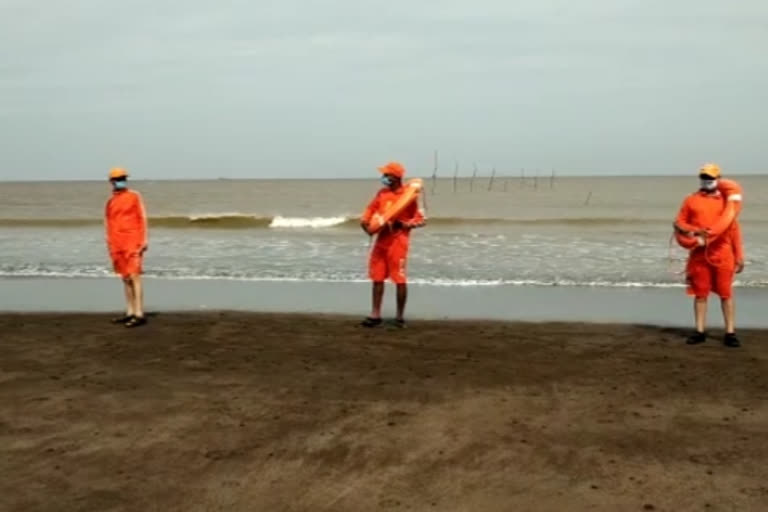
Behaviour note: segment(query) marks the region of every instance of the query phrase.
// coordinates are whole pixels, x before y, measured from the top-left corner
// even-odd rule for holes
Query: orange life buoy
[[[385,211],[376,213],[372,217],[368,225],[368,233],[375,234],[413,202],[417,200],[423,188],[423,180],[418,178],[410,180],[403,185],[405,189],[396,201],[388,207]]]
[[[718,182],[718,189],[725,203],[723,211],[717,221],[711,226],[702,228],[707,232],[707,237],[704,239],[694,236],[680,229],[675,229],[675,237],[679,245],[684,248],[690,250],[694,249],[703,245],[701,242],[709,243],[724,234],[736,219],[741,211],[743,198],[742,193],[742,187],[736,182],[732,180],[720,179]]]
[[[736,219],[742,208],[742,188],[736,181],[721,179],[718,184],[718,188],[725,202],[725,206],[723,212],[714,225],[707,228],[708,236],[708,240],[714,240],[724,234]]]

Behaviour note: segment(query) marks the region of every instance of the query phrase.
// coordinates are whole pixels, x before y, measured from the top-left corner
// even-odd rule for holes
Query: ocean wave
[[[205,229],[263,229],[318,228],[357,227],[359,222],[357,217],[345,215],[302,217],[275,215],[266,216],[233,212],[235,213],[210,213],[186,215],[174,215],[150,217],[149,222],[151,227],[174,229],[196,228]],[[430,225],[444,226],[519,225],[556,225],[592,227],[619,225],[656,225],[669,224],[671,219],[651,219],[616,217],[501,218],[459,217],[435,217],[427,219]],[[101,226],[104,221],[100,218],[0,218],[0,227],[13,228],[76,228]]]
[[[358,221],[351,219],[347,216],[319,217],[298,217],[264,216],[235,213],[211,213],[209,214],[178,215],[150,217],[148,222],[151,227],[178,229],[198,228],[205,229],[245,229],[288,228],[326,228],[338,226],[348,223],[357,225]],[[103,225],[103,219],[87,218],[1,218],[0,227],[15,228],[79,228]]]
[[[342,225],[349,222],[349,218],[344,216],[332,217],[315,217],[311,218],[295,217],[284,217],[278,216],[273,218],[269,226],[271,228],[327,228]]]
[[[421,286],[452,287],[501,287],[505,286],[524,287],[578,287],[601,288],[681,288],[685,286],[682,282],[662,281],[626,281],[551,279],[462,279],[433,277],[435,278],[417,278],[409,281],[412,285]],[[369,283],[366,278],[351,276],[273,276],[212,274],[177,274],[148,272],[145,277],[164,280],[213,281],[265,282],[276,283]],[[88,268],[76,270],[51,270],[39,268],[24,268],[20,269],[0,269],[0,278],[30,279],[35,278],[98,278],[113,277],[112,273],[104,268]],[[768,281],[737,281],[734,286],[745,288],[768,288]]]

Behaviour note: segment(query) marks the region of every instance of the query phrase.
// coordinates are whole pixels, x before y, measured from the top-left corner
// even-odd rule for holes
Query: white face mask
[[[718,180],[716,179],[710,180],[712,179],[700,179],[700,189],[706,191],[711,192],[717,189]]]

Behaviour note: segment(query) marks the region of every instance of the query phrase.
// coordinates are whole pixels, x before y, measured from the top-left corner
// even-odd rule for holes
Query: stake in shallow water
[[[491,191],[493,186],[494,179],[496,174],[496,171],[495,166],[492,170],[492,173],[490,178],[488,187],[488,191]]]
[[[455,194],[457,191],[457,183],[459,171],[459,165],[458,161],[455,161],[455,169],[453,179],[453,190]]]
[[[436,188],[437,183],[438,167],[438,152],[436,149],[434,152],[434,159],[432,179],[432,194],[434,195]]]

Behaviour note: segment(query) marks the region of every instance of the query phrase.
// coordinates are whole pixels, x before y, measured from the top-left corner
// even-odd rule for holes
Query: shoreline
[[[692,323],[691,300],[681,287],[659,288],[611,288],[567,286],[440,286],[411,284],[406,317],[415,320],[476,320],[634,324],[687,327]],[[362,316],[368,314],[370,291],[369,283],[291,282],[217,280],[186,280],[149,278],[144,281],[147,312],[178,311],[244,311],[270,313],[301,313]],[[0,278],[0,312],[96,312],[119,311],[123,308],[121,286],[117,278]],[[736,288],[737,324],[739,328],[768,328],[768,291],[760,288]],[[713,296],[710,300],[709,323],[714,327],[723,326],[718,301]],[[394,287],[388,282],[385,294],[384,315],[392,316],[394,308]]]
[[[606,334],[613,332],[620,334],[635,330],[645,333],[657,332],[659,341],[672,342],[678,341],[683,347],[690,330],[687,326],[634,322],[551,320],[519,320],[484,318],[410,318],[405,328],[397,327],[393,318],[384,316],[382,325],[372,328],[365,328],[360,325],[363,316],[346,313],[327,313],[264,311],[237,309],[208,309],[196,311],[181,309],[164,310],[146,311],[147,325],[165,329],[164,322],[169,319],[171,326],[177,326],[180,322],[189,321],[196,324],[209,322],[213,324],[223,318],[235,318],[244,322],[258,324],[261,320],[300,324],[332,324],[375,336],[416,330],[429,331],[445,327],[448,331],[453,327],[460,329],[487,329],[544,331],[552,329],[559,335],[567,336],[568,332],[581,333],[584,329]],[[89,322],[96,331],[105,328],[121,332],[123,328],[110,322],[120,310],[86,311],[67,310],[47,311],[0,311],[0,323],[22,323],[30,327],[36,322],[38,327],[44,327],[52,323],[58,325],[69,320],[81,325]],[[768,339],[768,327],[749,327],[738,330],[739,336],[745,336],[753,343]],[[722,349],[727,352],[739,349],[728,349],[720,346],[720,338],[724,331],[718,326],[708,331],[707,347]],[[151,328],[142,327],[132,330],[137,336]]]

